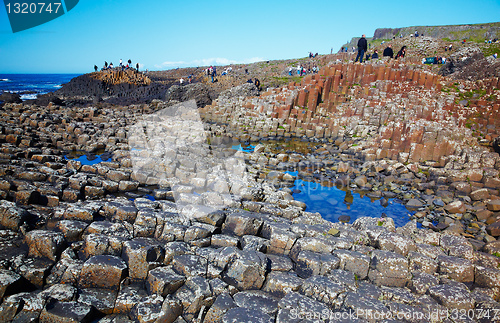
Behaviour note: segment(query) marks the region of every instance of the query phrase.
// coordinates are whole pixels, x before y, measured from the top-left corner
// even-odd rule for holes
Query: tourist
[[[110,62],[109,67],[109,69],[113,69],[114,67],[112,62]]]
[[[181,77],[179,81],[181,86],[182,84],[183,86],[184,81],[185,80]]]
[[[497,53],[494,53],[493,56],[496,60],[497,58]]]
[[[393,53],[392,46],[390,43],[387,47],[387,48],[384,49],[383,53],[383,57],[388,57],[393,58],[394,54]]]
[[[293,68],[291,67],[289,67],[289,76],[293,76]]]
[[[136,63],[136,70],[139,71],[139,63]]]
[[[415,37],[419,37],[419,35],[418,31],[415,31]]]
[[[375,49],[373,54],[371,55],[371,59],[377,59],[379,58],[378,51]]]
[[[359,61],[361,64],[363,61],[364,54],[366,53],[367,49],[367,41],[365,37],[365,35],[364,33],[360,39],[359,39],[357,44],[358,48],[358,53],[356,57],[355,62],[357,62],[359,58]]]
[[[105,61],[105,65],[104,66],[106,70],[108,67],[108,63],[109,62]]]
[[[260,82],[256,77],[255,79],[255,83],[254,83],[258,90],[260,91]]]
[[[402,47],[398,53],[397,52],[396,59],[400,58],[404,58],[406,50],[406,46],[402,46]]]
[[[98,70],[98,66],[96,65],[94,65],[94,69],[96,73]]]

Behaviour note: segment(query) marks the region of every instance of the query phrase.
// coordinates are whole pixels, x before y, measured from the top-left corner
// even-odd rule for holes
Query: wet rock
[[[225,323],[271,323],[275,320],[267,314],[263,313],[247,308],[236,307],[229,310],[223,317],[222,322]]]
[[[130,278],[135,279],[146,279],[149,271],[161,265],[164,259],[164,250],[160,243],[152,239],[144,238],[137,238],[130,241],[126,241],[123,245],[123,258],[127,264]]]
[[[295,273],[287,272],[278,272],[274,271],[268,274],[264,285],[262,290],[267,292],[277,297],[282,297],[291,292],[299,290],[304,280],[298,277]]]
[[[445,206],[446,211],[447,211],[450,213],[457,213],[461,214],[465,213],[466,209],[464,203],[461,201],[454,201]]]
[[[469,310],[474,308],[474,301],[471,296],[469,291],[456,285],[443,284],[430,287],[428,291],[429,295],[435,299],[438,303],[450,309],[460,309]]]
[[[384,286],[401,287],[405,286],[410,278],[410,275],[408,269],[408,260],[402,256],[393,252],[378,250],[374,250],[372,254],[369,273],[368,272],[368,277],[375,285],[379,286],[384,285]]]
[[[56,301],[54,302],[49,302],[42,311],[40,317],[40,322],[44,323],[58,322],[65,323],[90,322],[95,316],[93,314],[92,307],[86,304],[79,302],[60,302]]]
[[[406,206],[412,208],[419,208],[423,206],[423,203],[416,199],[411,199],[407,202]]]
[[[471,199],[475,201],[479,201],[487,199],[490,197],[490,193],[489,193],[488,189],[484,188],[483,189],[479,189],[471,192],[470,195]]]
[[[487,206],[488,210],[493,211],[495,212],[500,211],[500,200],[492,200],[487,202]]]
[[[223,293],[217,297],[214,303],[206,314],[204,322],[211,323],[221,323],[223,317],[226,312],[233,308],[237,307],[237,306],[232,297],[227,293]]]
[[[500,221],[491,224],[486,227],[486,230],[488,234],[494,237],[496,237],[500,236]]]
[[[159,267],[149,271],[147,278],[146,285],[147,289],[150,294],[156,294],[160,295],[164,297],[175,292],[184,283],[186,279],[185,277],[174,272],[171,268],[167,267]]]
[[[63,250],[66,243],[63,234],[57,232],[41,230],[34,230],[29,232],[25,236],[25,241],[28,246],[29,250],[29,256],[36,257],[45,257],[55,262]]]
[[[113,290],[118,290],[122,279],[125,278],[127,267],[126,263],[122,259],[115,256],[103,255],[99,255],[91,258],[85,262],[82,268],[80,277],[79,278],[79,285],[84,288],[101,288]]]

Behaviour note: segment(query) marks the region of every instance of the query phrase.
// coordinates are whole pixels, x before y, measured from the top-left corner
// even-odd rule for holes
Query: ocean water
[[[3,91],[17,93],[21,93],[21,99],[25,100],[36,99],[38,95],[55,91],[60,88],[62,84],[67,83],[73,78],[81,74],[0,74],[0,93]]]

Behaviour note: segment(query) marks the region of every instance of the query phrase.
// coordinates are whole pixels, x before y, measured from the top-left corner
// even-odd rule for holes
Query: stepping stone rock
[[[492,200],[487,202],[487,206],[488,210],[495,212],[500,211],[500,200]]]
[[[123,245],[123,258],[127,264],[130,278],[135,279],[147,279],[148,271],[161,265],[164,259],[164,250],[160,243],[155,240],[147,238],[137,238],[130,241],[126,241]]]
[[[267,275],[266,281],[262,290],[271,294],[277,297],[282,297],[291,292],[295,292],[299,290],[302,285],[304,280],[298,277],[295,273],[289,272],[281,272],[273,271]]]
[[[340,259],[333,255],[329,254],[322,254],[309,251],[301,251],[297,257],[296,264],[296,271],[299,276],[303,278],[307,278],[316,275],[323,275],[327,274],[332,270],[338,268],[340,263]]]
[[[19,207],[17,207],[15,203],[3,200],[0,203],[0,225],[5,228],[14,231],[18,231],[20,226],[24,221],[28,219],[29,213],[25,210]]]
[[[446,207],[445,205],[445,210],[449,212],[450,213],[457,213],[461,214],[465,213],[466,209],[466,208],[463,202],[461,201],[456,201],[449,203]]]
[[[80,290],[78,298],[78,302],[92,306],[98,310],[102,314],[108,315],[113,313],[115,304],[117,297],[116,291],[112,291],[104,289],[85,288]]]
[[[492,268],[488,268],[481,266],[475,266],[475,284],[480,287],[489,288],[500,288],[500,270]]]
[[[492,236],[495,237],[499,237],[500,235],[500,221],[493,223],[487,226],[486,229],[487,233]]]
[[[257,235],[257,234],[263,223],[264,217],[258,213],[254,213],[246,211],[237,212],[227,215],[224,223],[222,227],[222,233],[230,233],[238,236],[249,235]]]
[[[40,317],[40,323],[51,323],[55,322],[66,323],[91,322],[92,318],[94,317],[91,305],[84,304],[80,302],[60,302],[56,301],[54,302],[49,302],[42,311]]]
[[[366,255],[356,251],[346,250],[335,250],[334,253],[340,260],[339,268],[354,273],[361,281],[367,277],[370,264],[370,258]]]
[[[176,274],[171,268],[167,267],[159,267],[149,271],[147,279],[146,284],[147,289],[150,294],[156,294],[160,295],[164,297],[175,292],[185,282],[186,278],[183,276]]]
[[[451,256],[463,258],[473,260],[475,259],[474,253],[474,249],[471,243],[464,237],[446,234],[441,237],[440,244],[443,249]]]
[[[225,281],[241,290],[256,289],[260,289],[264,283],[266,271],[268,266],[268,260],[265,254],[257,251],[252,251],[244,250],[237,253],[236,255],[229,263],[226,270],[223,275]]]
[[[127,267],[126,263],[120,258],[115,256],[99,255],[91,258],[84,263],[79,280],[79,285],[83,288],[101,288],[113,290],[119,290],[121,279],[125,278]]]
[[[223,317],[222,322],[225,323],[273,323],[274,319],[267,314],[255,311],[256,310],[245,308],[237,307],[229,310]]]
[[[344,284],[335,282],[328,278],[324,276],[312,276],[304,281],[300,289],[300,292],[305,295],[332,306],[338,309],[342,304],[344,300],[347,290]]]
[[[190,320],[197,315],[201,308],[204,304],[204,300],[212,296],[212,293],[208,281],[204,278],[200,276],[195,276],[193,277],[189,277],[184,285],[176,291],[174,295],[174,299],[178,300],[182,305],[183,311],[183,315],[186,319]]]
[[[17,292],[17,287],[20,285],[21,281],[21,276],[18,274],[14,272],[8,270],[2,269],[0,269],[0,299],[2,299],[5,295],[9,295],[15,293],[13,292]]]
[[[456,257],[446,256],[438,256],[437,260],[439,265],[439,272],[444,275],[448,275],[449,278],[455,280],[459,282],[474,282],[474,265],[469,261],[465,259]]]
[[[404,257],[393,252],[378,250],[374,250],[372,254],[369,273],[368,272],[368,277],[375,285],[379,286],[404,287],[411,277],[408,268],[408,260]]]
[[[451,285],[446,284],[442,285],[438,285],[430,287],[428,291],[429,295],[435,299],[438,303],[450,309],[458,309],[469,310],[474,308],[474,300],[471,296],[469,291],[464,288],[460,287],[456,285]]]
[[[59,232],[48,231],[42,230],[34,230],[29,232],[25,236],[25,242],[27,243],[29,250],[29,256],[36,257],[45,257],[55,262],[63,250],[66,244],[63,234]]]
[[[278,308],[278,304],[279,298],[273,296],[263,291],[256,290],[254,291],[244,291],[237,293],[233,296],[234,301],[238,307],[248,308],[257,312],[262,312],[274,316],[277,312]]]
[[[218,323],[222,322],[222,319],[225,313],[231,309],[237,307],[237,306],[232,297],[227,293],[223,293],[217,297],[214,303],[210,308],[205,317],[204,322],[209,323]]]
[[[367,298],[357,293],[353,292],[349,292],[345,298],[344,307],[353,311],[357,314],[358,318],[361,318],[371,322],[378,320],[388,319],[392,318],[392,314],[390,310],[380,301],[376,299],[372,298]]]

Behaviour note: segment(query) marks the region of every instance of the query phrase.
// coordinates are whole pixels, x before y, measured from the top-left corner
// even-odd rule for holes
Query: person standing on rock
[[[404,58],[406,51],[406,46],[402,46],[402,48],[398,52],[396,56],[396,59],[400,58]]]
[[[98,70],[98,69],[97,65],[94,65],[94,69],[96,73]]]
[[[383,57],[388,57],[393,58],[394,56],[392,48],[391,49],[392,45],[390,43],[387,47],[387,48],[384,49],[383,53]]]
[[[360,39],[359,39],[357,44],[358,48],[358,53],[356,57],[355,62],[359,61],[358,60],[358,58],[361,64],[363,61],[364,54],[367,52],[367,41],[365,37],[365,35],[364,33]]]
[[[136,63],[136,69],[138,73],[139,71],[139,63]]]

